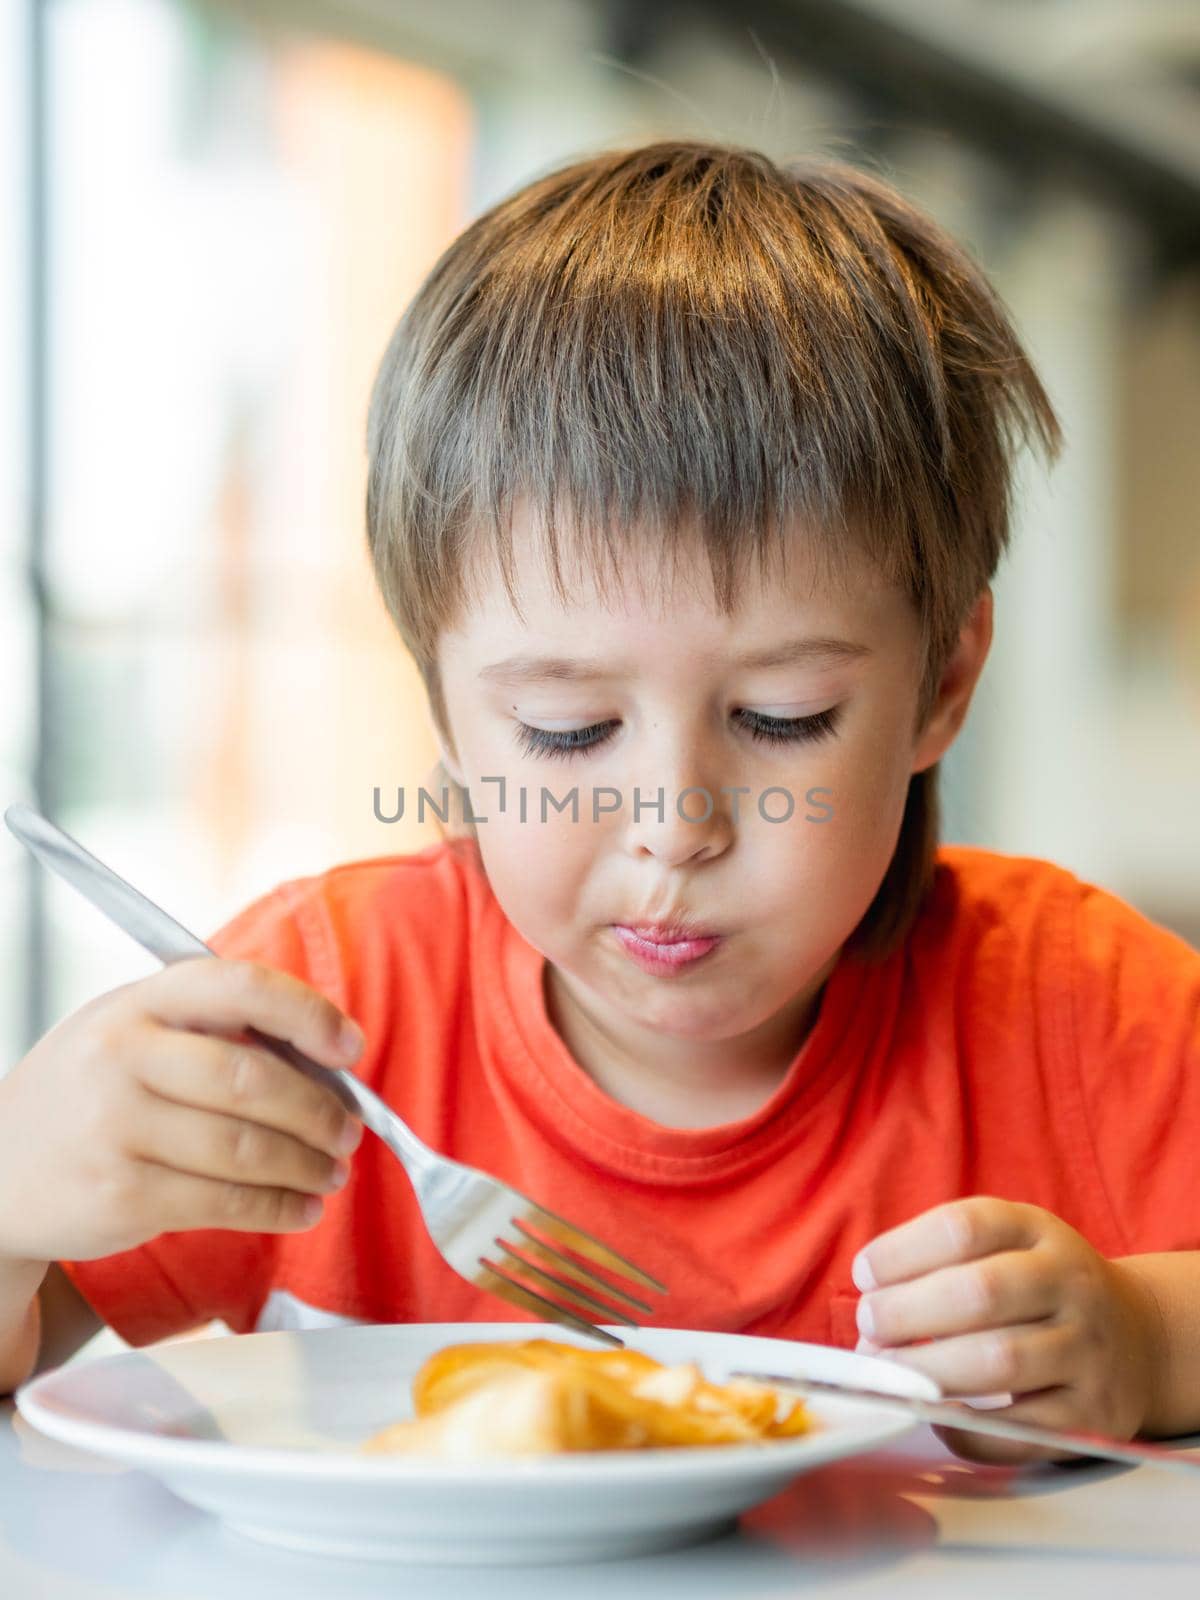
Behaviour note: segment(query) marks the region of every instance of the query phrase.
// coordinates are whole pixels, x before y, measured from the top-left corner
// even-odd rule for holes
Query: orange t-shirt
[[[843,955],[824,988],[814,1026],[770,1100],[743,1120],[694,1130],[662,1126],[609,1098],[577,1064],[547,1018],[542,957],[506,920],[470,842],[348,864],[282,885],[238,914],[210,941],[219,954],[281,967],[317,987],[364,1026],[368,1047],[355,1069],[433,1148],[492,1173],[620,1247],[670,1287],[654,1322],[854,1345],[853,1254],[876,1235],[940,1202],[978,1192],[1037,1204],[1064,1218],[1106,1256],[1200,1247],[1200,953],[1114,896],[1048,862],[963,846],[941,846],[932,890],[904,947],[872,967]],[[213,1230],[166,1233],[129,1252],[62,1265],[102,1318],[135,1345],[220,1317],[235,1331],[367,1322],[533,1320],[457,1277],[431,1245],[403,1169],[370,1133],[353,1157],[351,1178],[313,1229],[289,1236]]]

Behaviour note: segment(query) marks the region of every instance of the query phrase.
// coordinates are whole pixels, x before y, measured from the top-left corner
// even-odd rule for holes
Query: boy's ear
[[[966,716],[970,701],[990,648],[993,629],[993,598],[990,586],[984,586],[960,632],[958,643],[944,670],[935,701],[915,746],[912,773],[923,771],[938,761],[953,742]]]

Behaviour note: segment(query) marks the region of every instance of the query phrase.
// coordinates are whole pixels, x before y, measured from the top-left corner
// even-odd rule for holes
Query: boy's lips
[[[656,976],[665,976],[691,966],[716,948],[721,942],[721,936],[707,932],[698,932],[689,926],[653,924],[621,925],[613,924],[613,933],[622,949],[638,966]]]
[[[688,940],[711,939],[720,936],[715,930],[677,919],[669,922],[655,922],[616,924],[642,939],[654,943],[673,943]]]

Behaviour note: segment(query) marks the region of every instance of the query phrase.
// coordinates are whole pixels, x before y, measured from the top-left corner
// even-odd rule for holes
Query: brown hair
[[[652,537],[667,567],[698,534],[709,562],[717,605],[732,609],[747,560],[784,555],[795,517],[832,572],[852,542],[910,595],[920,620],[924,661],[917,728],[922,727],[970,606],[993,576],[1009,536],[1012,467],[1017,447],[1034,439],[1052,460],[1062,443],[1058,420],[994,290],[964,248],[884,181],[844,163],[818,158],[780,166],[756,152],[699,142],[665,142],[579,161],[531,183],[475,220],[444,252],[401,319],[379,367],[369,414],[368,540],[383,597],[422,674],[439,731],[451,743],[437,669],[437,639],[470,596],[471,557],[494,550],[513,606],[511,511],[518,496],[531,506],[546,541],[554,582],[565,599],[555,519],[567,510],[598,583],[619,571],[621,550]],[[850,943],[866,960],[886,957],[907,932],[930,880],[939,830],[936,765],[912,777],[894,859]]]

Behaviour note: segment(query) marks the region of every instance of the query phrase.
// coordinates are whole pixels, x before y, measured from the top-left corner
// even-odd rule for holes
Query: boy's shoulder
[[[489,891],[476,843],[466,838],[435,842],[417,851],[356,859],[337,863],[319,872],[281,884],[274,892],[295,909],[309,902],[321,904],[336,921],[391,917],[401,908],[417,922],[439,920],[456,907],[468,908],[471,899]]]
[[[287,969],[337,996],[346,996],[364,976],[396,972],[399,964],[430,979],[447,976],[460,966],[493,901],[474,840],[438,841],[418,851],[344,861],[315,873],[286,880],[253,900],[222,926],[209,942],[218,955],[252,960]]]
[[[914,936],[938,942],[985,936],[992,930],[1005,930],[1010,937],[1018,928],[1044,927],[1068,917],[1084,892],[1092,886],[1086,885],[1071,870],[1045,858],[999,851],[975,845],[943,843],[935,853],[931,881],[914,928]]]
[[[996,850],[976,845],[943,843],[936,850],[928,906],[941,914],[972,914],[982,918],[999,908],[1006,912],[1043,910],[1047,905],[1073,899],[1090,886],[1068,868],[1045,858]]]
[[[913,932],[914,941],[940,946],[968,946],[975,954],[1008,950],[1034,960],[1058,958],[1059,968],[1081,977],[1090,969],[1111,969],[1115,961],[1144,959],[1187,971],[1200,967],[1200,954],[1177,933],[1157,923],[1121,895],[1049,859],[961,844],[942,844],[936,852],[932,882]]]
[[[337,915],[372,915],[399,902],[411,902],[415,914],[432,914],[444,908],[446,902],[487,886],[477,846],[472,840],[454,839],[435,842],[417,851],[351,859],[338,862],[318,871],[284,880],[246,905],[229,925],[243,917],[255,915],[260,909],[302,911],[305,907],[319,903]]]

